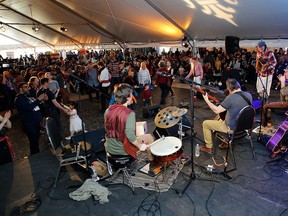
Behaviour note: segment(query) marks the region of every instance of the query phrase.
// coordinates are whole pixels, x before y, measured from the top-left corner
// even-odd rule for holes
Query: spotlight
[[[62,26],[61,25],[60,30],[63,32],[67,32],[68,30],[66,27]]]
[[[185,42],[182,42],[182,46],[186,48],[188,47],[188,46],[187,42],[183,41]]]
[[[184,35],[182,41],[182,42],[186,42],[188,38]]]
[[[41,28],[39,24],[37,24],[33,23],[32,29],[36,34]]]

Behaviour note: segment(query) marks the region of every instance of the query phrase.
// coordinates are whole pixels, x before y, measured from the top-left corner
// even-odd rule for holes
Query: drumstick
[[[166,138],[163,136],[159,139],[158,139],[152,143],[147,145],[147,148],[155,144],[156,142],[157,141],[161,139],[162,139]],[[141,152],[141,150],[139,150],[135,153],[137,153]],[[157,131],[155,132],[159,133]],[[160,134],[158,134],[158,135],[159,135]]]

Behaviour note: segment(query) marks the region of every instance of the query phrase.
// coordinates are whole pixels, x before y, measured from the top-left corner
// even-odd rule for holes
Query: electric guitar
[[[266,148],[274,153],[275,152],[280,148],[282,147],[280,146],[278,146],[283,140],[282,145],[284,145],[287,140],[288,120],[286,119],[277,130],[274,135],[270,138],[266,145]]]

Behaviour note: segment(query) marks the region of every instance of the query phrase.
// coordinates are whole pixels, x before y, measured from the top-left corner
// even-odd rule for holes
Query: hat
[[[257,46],[260,47],[266,46],[266,43],[263,41],[259,41],[261,42],[258,42]]]
[[[92,164],[91,169],[95,171],[98,174],[96,175],[105,176],[108,174],[107,166],[100,162],[96,161],[92,162]]]

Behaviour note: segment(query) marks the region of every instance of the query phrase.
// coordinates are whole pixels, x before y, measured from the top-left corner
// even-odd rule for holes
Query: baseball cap
[[[266,43],[263,41],[259,41],[261,42],[258,42],[257,46],[260,47],[266,46]]]

